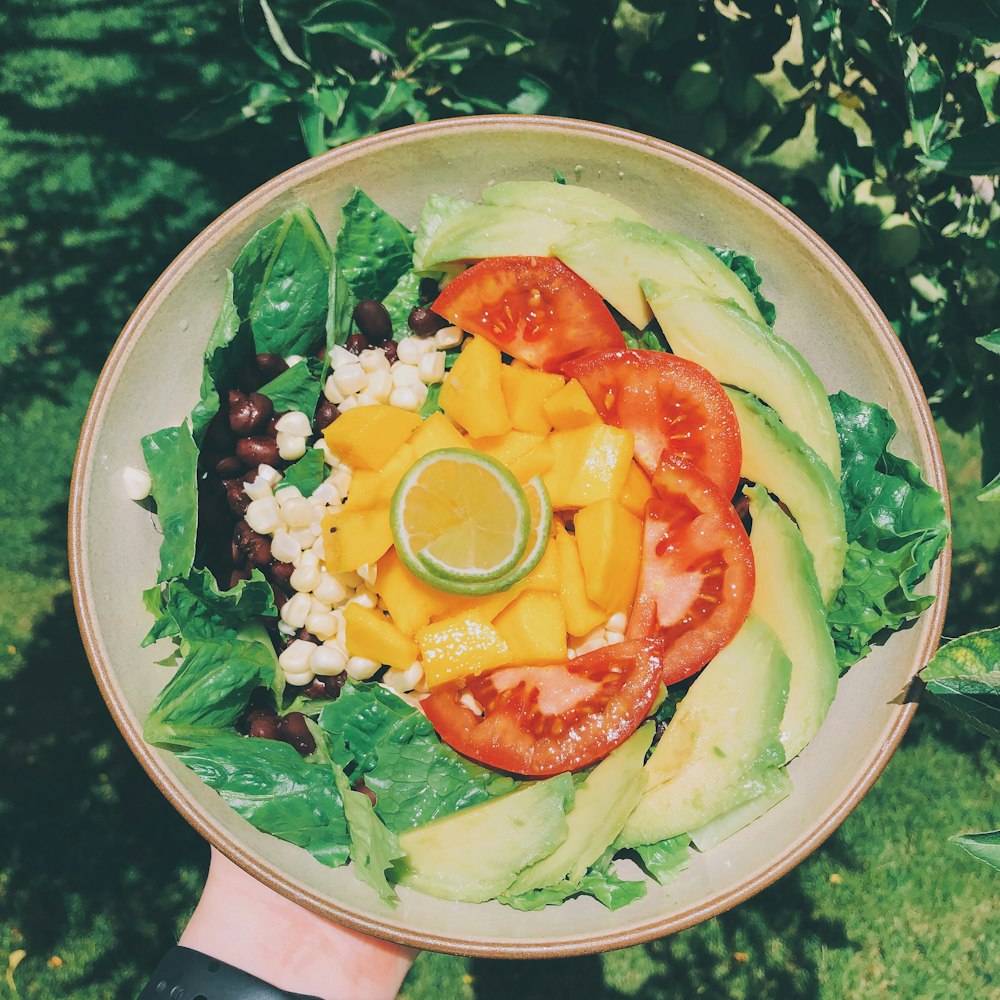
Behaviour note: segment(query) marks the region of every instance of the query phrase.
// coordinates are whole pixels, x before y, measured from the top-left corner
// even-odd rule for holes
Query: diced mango
[[[365,510],[342,509],[324,517],[322,523],[326,568],[333,573],[352,571],[363,565],[376,563],[393,544],[388,507],[384,505]]]
[[[576,540],[563,526],[559,523],[554,543],[559,557],[560,587],[559,596],[569,634],[578,637],[585,635],[608,619],[604,610],[593,602],[587,596],[582,566]]]
[[[385,503],[384,493],[381,474],[370,470],[358,470],[353,472],[344,507],[354,510],[364,510]]]
[[[509,468],[512,463],[532,449],[545,439],[545,435],[514,430],[504,434],[485,437],[469,437],[468,442],[473,448],[486,454],[500,462]]]
[[[634,437],[633,432],[598,423],[575,429],[553,432],[547,440],[553,446],[554,464],[542,477],[554,508],[563,509],[582,507],[605,498],[618,499],[622,491],[633,455]]]
[[[378,562],[376,578],[373,588],[378,594],[400,632],[409,637],[413,637],[419,629],[428,624],[434,616],[444,613],[448,599],[452,596],[434,588],[415,577],[402,563],[394,549],[390,549]]]
[[[547,434],[552,426],[543,412],[543,403],[566,383],[562,376],[533,369],[504,365],[501,369],[501,383],[509,415],[514,429],[523,431]]]
[[[628,613],[634,598],[639,572],[643,523],[614,500],[605,499],[583,508],[574,517],[575,536],[583,572],[586,591],[589,598],[604,609],[608,616],[618,612]]]
[[[357,604],[348,604],[344,611],[346,627],[346,645],[352,655],[362,656],[401,670],[407,669],[417,659],[418,649],[416,643],[404,636],[397,627],[378,610],[365,608]]]
[[[389,504],[396,488],[400,481],[416,460],[416,452],[410,443],[403,445],[385,465],[380,472],[379,493],[380,502]]]
[[[484,596],[465,596],[449,593],[441,592],[442,599],[439,611],[432,614],[432,620],[474,612],[484,620],[492,622],[526,587],[523,580],[506,589]]]
[[[433,451],[448,448],[471,448],[468,440],[444,413],[436,412],[423,421],[410,438],[408,443],[413,449],[413,461]]]
[[[527,452],[506,464],[519,483],[525,483],[536,476],[546,474],[555,462],[555,456],[552,448],[547,439],[540,442]]]
[[[641,467],[633,460],[630,465],[620,499],[620,502],[624,508],[640,520],[644,518],[646,501],[653,497],[653,490],[649,478]]]
[[[416,633],[427,683],[432,688],[452,680],[512,662],[509,646],[492,625],[476,613],[472,612],[425,626]]]
[[[380,469],[408,438],[421,421],[418,414],[388,405],[379,404],[353,408],[342,414],[322,431],[327,444],[331,451],[352,468],[374,470]]]
[[[567,654],[566,623],[560,599],[556,595],[540,591],[526,591],[507,607],[494,621],[495,628],[508,645],[513,662],[521,664],[555,663],[565,661]]]
[[[525,589],[548,591],[557,594],[560,588],[559,557],[557,547],[551,537],[540,561],[524,580]]]
[[[600,417],[579,381],[571,378],[564,386],[544,401],[542,407],[545,418],[555,430],[567,430],[581,427],[599,421]]]
[[[442,410],[456,423],[475,437],[503,434],[511,429],[511,420],[507,410],[501,384],[501,353],[495,346],[483,338],[474,336],[468,339],[465,346],[442,385],[439,401]]]

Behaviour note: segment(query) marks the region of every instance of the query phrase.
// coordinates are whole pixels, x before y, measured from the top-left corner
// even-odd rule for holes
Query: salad
[[[391,906],[399,884],[446,898],[535,909],[585,894],[614,909],[644,895],[647,881],[621,877],[615,859],[629,857],[660,883],[790,794],[786,766],[819,731],[843,672],[932,601],[916,592],[948,535],[942,501],[913,464],[888,451],[896,426],[882,407],[825,389],[801,355],[779,335],[753,259],[648,226],[633,209],[601,193],[559,181],[496,183],[478,204],[444,195],[429,198],[413,233],[358,190],[343,208],[343,224],[331,247],[308,208],[294,208],[253,236],[229,272],[226,297],[206,349],[201,394],[188,420],[142,439],[146,470],[126,470],[132,499],[152,494],[163,535],[157,582],[143,597],[155,620],[143,644],[172,640],[174,670],[147,716],[144,738],[176,755],[254,827],[300,846],[329,867],[347,864]]]

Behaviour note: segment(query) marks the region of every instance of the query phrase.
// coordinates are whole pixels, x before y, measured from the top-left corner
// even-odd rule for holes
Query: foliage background
[[[997,518],[974,498],[982,473],[981,426],[990,479],[998,395],[989,356],[974,341],[990,333],[997,288],[992,204],[982,183],[920,161],[959,135],[971,135],[988,174],[994,162],[992,52],[973,35],[996,41],[993,5],[963,0],[876,4],[743,0],[739,5],[690,1],[669,5],[594,2],[587,16],[557,0],[440,0],[432,16],[484,19],[472,43],[467,29],[428,36],[424,5],[397,0],[381,22],[363,2],[355,19],[390,55],[375,63],[364,46],[320,31],[308,53],[295,20],[311,13],[306,4],[276,7],[309,70],[273,57],[274,43],[251,17],[247,28],[266,58],[248,48],[229,0],[7,0],[0,12],[0,453],[5,478],[0,494],[0,813],[6,849],[0,853],[0,960],[25,952],[6,984],[24,997],[132,997],[196,900],[208,852],[149,784],[114,729],[89,674],[68,594],[65,545],[66,496],[75,441],[93,382],[127,315],[162,268],[219,211],[304,154],[360,133],[425,116],[508,109],[573,114],[636,127],[714,156],[786,201],[833,243],[875,292],[909,348],[938,412],[954,496],[955,583],[946,631],[950,636],[1000,622]],[[1000,930],[987,870],[944,841],[946,832],[995,826],[1000,776],[996,750],[928,708],[923,708],[884,777],[836,835],[796,871],[738,910],[670,939],[604,956],[527,964],[422,955],[403,989],[407,997],[694,997],[983,997],[1000,995],[992,943]],[[903,267],[886,252],[879,222],[854,193],[862,180],[885,181],[919,244]],[[913,20],[913,35],[893,35],[890,17]],[[234,109],[265,126],[230,129]],[[926,63],[914,86],[910,38]],[[774,69],[778,60],[818,67],[818,72]],[[211,111],[178,123],[213,98]],[[702,59],[712,73],[685,72]],[[805,33],[790,19],[802,7]]]

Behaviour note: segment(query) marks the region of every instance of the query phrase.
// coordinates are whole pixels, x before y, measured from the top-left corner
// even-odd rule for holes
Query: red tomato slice
[[[700,670],[734,637],[748,614],[754,590],[754,565],[749,539],[732,504],[702,474],[669,458],[662,463],[652,481],[657,496],[647,502],[639,584],[627,631],[627,640],[656,640],[662,645],[664,664],[663,683],[670,685]]]
[[[535,257],[500,257],[483,260],[457,276],[441,291],[432,308],[461,329],[484,337],[508,354],[545,371],[558,371],[567,360],[592,351],[624,348],[624,336],[600,295],[587,283],[561,262],[553,258]]]
[[[579,769],[604,756],[626,739],[647,716],[659,689],[662,667],[658,643],[624,641],[571,659],[561,665],[501,667],[441,686],[420,704],[442,740],[464,755],[490,767],[520,775],[543,776]],[[460,701],[468,691],[484,709],[480,717]]]
[[[579,380],[604,421],[635,433],[635,457],[651,476],[655,473],[664,454],[678,457],[707,476],[728,501],[737,489],[742,454],[739,428],[734,409],[719,381],[698,364],[662,351],[624,350],[590,354],[566,364],[564,373]]]

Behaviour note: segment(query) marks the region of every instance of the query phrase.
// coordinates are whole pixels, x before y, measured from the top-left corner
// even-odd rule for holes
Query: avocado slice
[[[643,279],[650,279],[665,287],[699,286],[723,298],[732,298],[750,315],[763,322],[753,296],[739,278],[708,249],[676,233],[662,232],[642,223],[620,219],[606,223],[595,223],[577,228],[569,237],[553,246],[552,253],[583,278],[640,330],[654,317],[639,285]]]
[[[573,805],[566,817],[569,830],[568,836],[554,852],[522,871],[507,890],[508,894],[515,895],[554,884],[565,878],[575,882],[602,855],[619,834],[629,814],[640,800],[646,786],[646,774],[643,764],[655,730],[654,723],[645,723],[624,743],[598,764],[577,789]]]
[[[759,776],[760,793],[732,810],[710,821],[690,834],[692,844],[701,852],[707,851],[752,823],[791,793],[793,785],[784,768],[766,768]]]
[[[571,775],[563,774],[547,780],[531,783],[511,793],[465,809],[400,835],[399,843],[406,856],[393,867],[399,883],[440,898],[471,902],[482,902],[494,898],[509,887],[521,871],[552,852],[566,839],[568,832],[565,811],[573,799],[574,783]]]
[[[636,211],[608,195],[583,187],[548,181],[509,181],[499,183],[487,188],[483,193],[482,199],[487,205],[516,207],[546,214],[574,226],[620,219],[642,221]]]
[[[750,536],[755,566],[755,585],[752,610],[773,628],[792,663],[790,688],[780,733],[787,761],[796,756],[816,735],[836,694],[839,666],[811,556],[795,523],[783,513],[761,485],[748,490],[752,528]]]
[[[425,270],[453,261],[513,255],[548,257],[553,244],[566,238],[573,231],[573,226],[552,216],[518,207],[468,204],[440,219],[438,225],[417,231],[426,239],[415,239],[414,267],[418,270]]]
[[[618,842],[623,847],[653,843],[686,833],[760,795],[764,789],[763,774],[784,762],[784,750],[777,738],[788,692],[791,664],[773,630],[752,612],[732,641],[715,657],[695,680],[646,765],[648,789],[626,822]]]
[[[650,281],[643,281],[642,289],[673,352],[704,367],[719,381],[751,392],[777,411],[785,425],[798,433],[828,465],[837,480],[840,475],[840,447],[829,399],[821,382],[800,353],[763,323],[752,319],[740,306],[697,288],[671,289]]]
[[[794,518],[812,558],[824,605],[828,606],[842,581],[847,544],[844,508],[838,485],[829,468],[799,435],[784,425],[775,412],[747,393],[727,388],[726,392],[734,406],[741,433],[742,449],[741,476],[764,487],[783,502]]]

